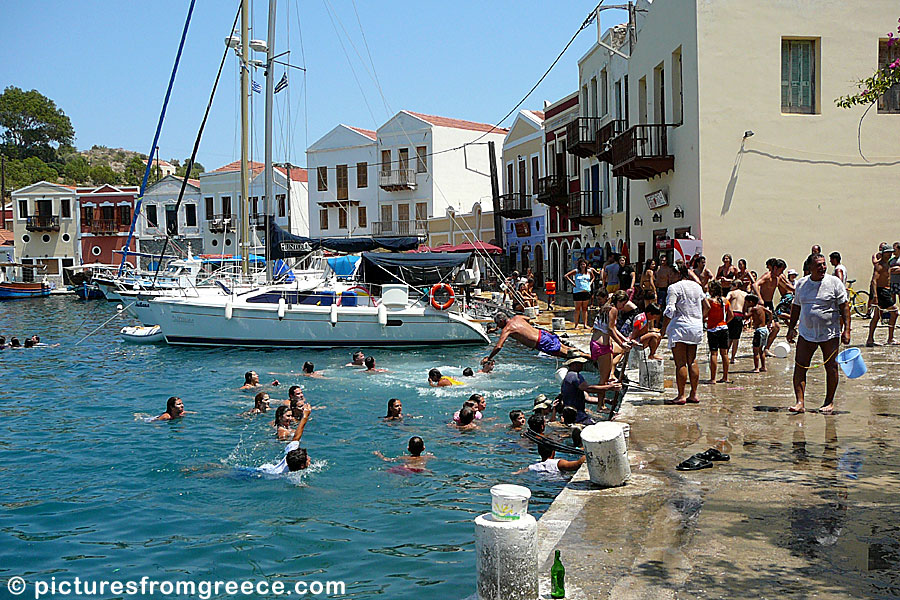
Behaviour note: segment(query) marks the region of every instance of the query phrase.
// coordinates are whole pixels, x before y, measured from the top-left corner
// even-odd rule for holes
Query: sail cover
[[[271,259],[280,259],[304,256],[314,250],[322,249],[347,253],[357,253],[380,249],[398,252],[417,249],[421,241],[416,237],[362,237],[340,238],[313,238],[294,235],[281,229],[276,223],[270,221],[270,243],[269,247]]]
[[[374,284],[396,283],[403,282],[413,285],[431,285],[448,279],[454,270],[463,266],[471,258],[471,253],[456,253],[452,254],[438,253],[377,253],[365,252],[363,256],[362,272],[364,281]]]

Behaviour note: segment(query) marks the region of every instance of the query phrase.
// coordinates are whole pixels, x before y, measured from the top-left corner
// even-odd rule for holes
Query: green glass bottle
[[[560,550],[555,550],[555,559],[551,568],[550,578],[551,580],[551,590],[550,597],[554,599],[560,599],[565,598],[565,586],[564,582],[565,576],[565,569],[560,559]]]

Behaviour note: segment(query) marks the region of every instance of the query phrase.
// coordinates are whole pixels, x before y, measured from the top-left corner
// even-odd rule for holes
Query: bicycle
[[[871,318],[873,313],[873,308],[870,304],[870,293],[863,291],[857,291],[853,289],[852,285],[857,280],[853,279],[848,279],[846,284],[849,302],[852,309],[859,317],[866,318]]]

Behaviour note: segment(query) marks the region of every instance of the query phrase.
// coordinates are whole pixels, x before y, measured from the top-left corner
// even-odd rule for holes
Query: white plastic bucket
[[[565,330],[565,317],[553,317],[551,323],[552,321],[552,331],[560,331]]]
[[[527,515],[528,504],[531,494],[531,490],[523,486],[508,484],[499,484],[492,487],[490,491],[492,498],[491,516],[496,520],[507,521],[515,521]]]
[[[790,353],[790,345],[786,341],[781,341],[776,343],[771,346],[770,350],[775,358],[784,359],[788,357]]]

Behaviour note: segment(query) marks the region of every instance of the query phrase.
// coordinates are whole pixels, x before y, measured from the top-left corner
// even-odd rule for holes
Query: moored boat
[[[46,282],[45,278],[35,282],[35,271],[46,270],[46,266],[17,263],[0,263],[0,300],[25,299],[31,298],[46,297],[50,295],[52,286]]]
[[[121,328],[120,335],[124,341],[141,344],[149,344],[163,342],[165,339],[159,326],[130,326]]]

